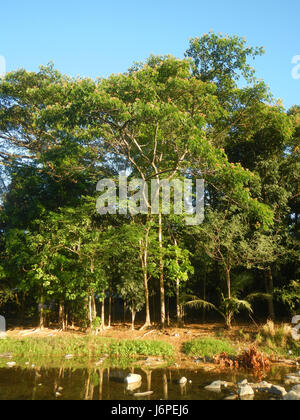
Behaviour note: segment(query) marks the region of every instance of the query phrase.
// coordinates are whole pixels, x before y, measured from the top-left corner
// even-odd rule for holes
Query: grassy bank
[[[124,367],[133,366],[135,362],[149,366],[149,362],[145,363],[141,359],[152,356],[151,366],[161,366],[161,362],[169,365],[175,362],[177,367],[188,368],[193,367],[195,358],[211,358],[223,352],[234,356],[253,345],[262,353],[282,359],[298,359],[300,355],[300,344],[291,338],[291,328],[285,324],[275,324],[270,321],[261,327],[246,325],[227,330],[220,324],[206,325],[202,328],[190,326],[182,328],[171,328],[164,330],[154,329],[146,333],[148,337],[144,339],[145,331],[132,331],[128,328],[122,328],[115,326],[102,332],[100,336],[69,332],[65,333],[53,330],[48,330],[41,332],[35,332],[38,336],[27,335],[29,331],[19,330],[9,331],[6,340],[0,340],[0,366],[5,366],[8,360],[16,361],[19,366],[29,366],[34,365],[56,367],[64,365],[81,368],[86,366],[95,367],[95,363],[100,361],[100,365],[109,367],[116,366]],[[12,354],[10,359],[1,356],[6,353]],[[73,355],[72,359],[66,359],[65,355]]]
[[[66,355],[71,355],[75,358],[79,358],[87,360],[102,358],[113,359],[121,359],[124,363],[140,356],[158,356],[169,359],[173,356],[173,347],[168,343],[161,341],[139,340],[118,340],[92,336],[69,336],[65,337],[28,338],[20,339],[9,338],[5,340],[0,340],[0,355],[8,353],[15,359],[29,360],[31,362],[45,358],[51,359],[60,358],[65,358]]]

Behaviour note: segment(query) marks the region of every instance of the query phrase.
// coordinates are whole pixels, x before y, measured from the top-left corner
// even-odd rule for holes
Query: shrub
[[[224,339],[208,338],[201,338],[203,339],[198,339],[187,342],[183,344],[182,351],[190,356],[208,357],[212,357],[220,353],[225,352],[231,354],[235,354],[235,351],[230,342]]]

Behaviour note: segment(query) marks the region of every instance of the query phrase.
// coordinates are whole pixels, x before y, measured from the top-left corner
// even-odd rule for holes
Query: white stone
[[[285,383],[288,384],[300,384],[300,377],[298,376],[288,375],[286,378]]]
[[[185,385],[187,382],[187,378],[185,377],[183,377],[177,382],[181,385]]]
[[[238,383],[239,386],[243,386],[248,384],[248,380],[246,379],[245,378],[242,382]]]
[[[300,316],[299,315],[295,315],[297,316],[294,316],[292,320],[292,324],[296,325],[296,324],[300,323]]]
[[[255,384],[251,385],[253,386],[253,388],[260,390],[269,390],[272,386],[273,385],[265,381],[262,381],[262,382]]]
[[[247,396],[251,396],[254,395],[254,391],[253,391],[252,387],[247,384],[240,386],[238,390],[238,394],[240,398],[243,397]]]
[[[283,400],[300,400],[300,394],[295,392],[296,391],[290,391],[290,392],[286,394],[283,398]]]
[[[291,391],[295,392],[299,394],[300,394],[300,385],[297,385],[293,386],[293,387]]]
[[[219,392],[221,391],[221,387],[225,385],[227,383],[223,381],[218,380],[220,381],[215,381],[209,385],[205,387],[205,389],[211,391],[215,391]]]
[[[126,389],[126,391],[128,391],[132,392],[140,389],[142,384],[141,380],[140,382],[133,383],[127,384]]]
[[[16,366],[16,362],[7,362],[6,365],[10,368]]]
[[[141,375],[135,374],[130,373],[125,379],[125,383],[129,384],[133,384],[138,383],[142,381],[142,379]]]

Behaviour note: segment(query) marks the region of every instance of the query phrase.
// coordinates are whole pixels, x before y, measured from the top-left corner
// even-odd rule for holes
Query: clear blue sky
[[[124,72],[135,61],[145,60],[150,54],[172,54],[181,58],[188,46],[188,38],[202,35],[210,30],[246,37],[250,45],[266,47],[266,55],[256,61],[259,77],[264,79],[276,97],[282,99],[286,107],[300,103],[300,80],[294,80],[291,75],[292,67],[292,57],[300,54],[300,0],[217,0],[213,1],[193,0],[153,0],[149,1],[139,0],[83,0],[54,0],[50,1],[24,0],[7,1],[1,0],[0,9],[0,55],[5,57],[8,71],[23,67],[29,70],[37,70],[39,65],[54,61],[55,66],[63,73],[91,77],[106,76],[112,73]]]

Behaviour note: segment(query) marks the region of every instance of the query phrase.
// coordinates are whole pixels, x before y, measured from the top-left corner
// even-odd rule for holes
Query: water
[[[230,390],[220,393],[207,391],[203,388],[215,380],[224,380],[230,382],[236,382],[246,378],[250,381],[257,382],[258,380],[244,373],[226,372],[228,373],[207,372],[202,369],[196,370],[183,370],[171,368],[149,370],[145,369],[134,369],[135,373],[142,375],[142,385],[134,391],[127,390],[124,384],[124,379],[133,369],[102,368],[85,368],[81,369],[69,367],[53,368],[26,368],[14,367],[12,368],[0,368],[0,400],[54,400],[58,399],[65,400],[137,400],[141,399],[148,400],[221,400],[230,394]],[[272,370],[264,379],[274,384],[282,384],[285,375],[296,370],[281,367]],[[153,395],[142,398],[133,396],[133,392],[144,392],[153,391]],[[192,382],[182,387],[176,382],[183,376]],[[257,394],[255,399],[270,399],[269,395]]]

